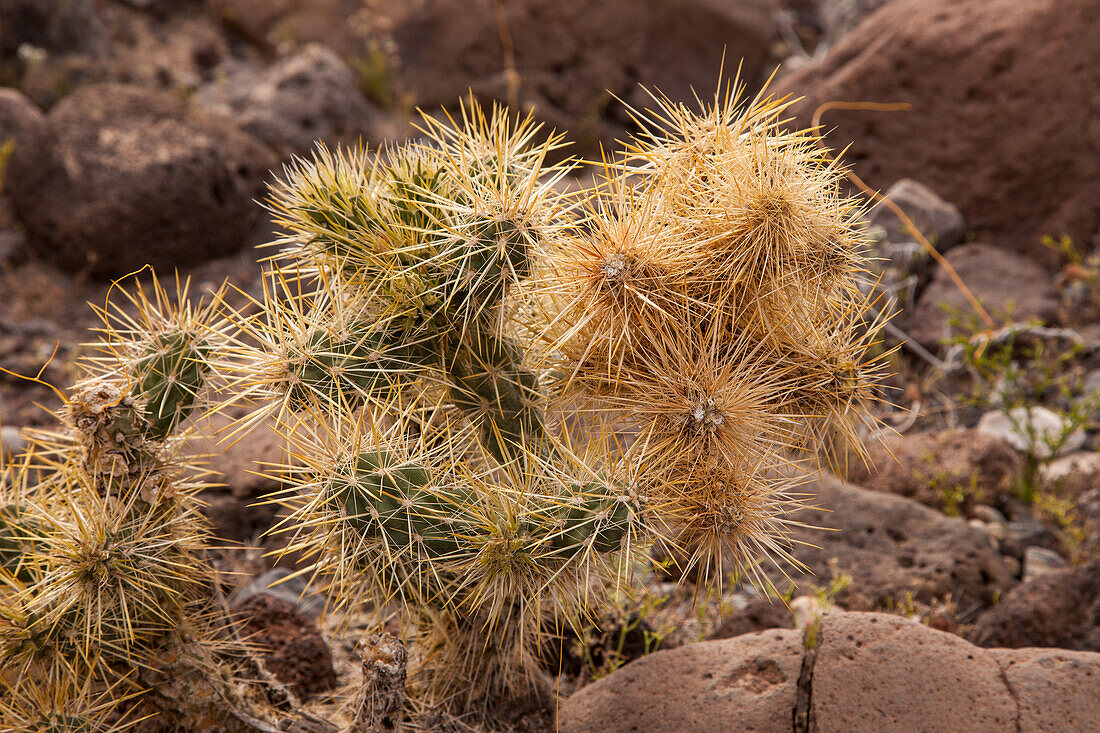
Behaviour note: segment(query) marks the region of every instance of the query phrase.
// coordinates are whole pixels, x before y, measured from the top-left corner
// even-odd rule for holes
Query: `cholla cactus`
[[[539,651],[543,629],[590,613],[608,587],[629,586],[652,540],[662,537],[708,568],[731,567],[769,585],[761,560],[792,561],[785,540],[797,477],[784,470],[814,456],[814,437],[826,425],[852,437],[877,376],[866,355],[875,331],[857,327],[868,306],[855,284],[862,267],[856,205],[838,191],[842,170],[825,162],[806,135],[781,132],[779,103],[760,100],[743,107],[733,95],[700,114],[659,99],[659,115],[640,116],[645,132],[593,189],[570,197],[555,185],[571,166],[546,164],[557,137],[536,145],[537,127],[470,104],[458,120],[426,120],[425,140],[369,156],[364,150],[326,151],[292,166],[271,201],[285,230],[258,316],[230,315],[244,336],[221,369],[237,373],[242,395],[265,404],[256,414],[274,413],[295,461],[285,467],[288,550],[314,558],[315,577],[338,609],[399,603],[417,628],[420,660],[411,680],[428,702],[469,709],[489,698],[537,693],[542,680]]]
[[[841,170],[817,152],[808,136],[781,130],[782,103],[729,95],[699,113],[657,97],[657,113],[637,113],[643,132],[588,190],[567,194],[561,180],[575,165],[547,162],[562,140],[500,109],[487,113],[471,101],[456,119],[425,119],[423,140],[378,151],[325,149],[288,167],[269,204],[287,234],[275,244],[261,295],[236,309],[220,298],[219,312],[171,307],[161,292],[131,295],[135,319],[109,313],[102,351],[62,415],[71,433],[39,441],[38,455],[8,483],[23,488],[0,501],[0,538],[5,626],[0,631],[6,681],[26,700],[88,676],[109,691],[128,660],[143,704],[175,720],[210,727],[247,719],[226,661],[236,646],[212,631],[218,611],[202,559],[204,538],[181,446],[190,414],[241,403],[251,408],[229,433],[235,438],[270,417],[287,444],[285,465],[269,467],[286,488],[271,498],[289,509],[278,531],[290,534],[285,551],[306,557],[334,612],[399,611],[415,636],[409,689],[416,704],[487,714],[496,700],[543,695],[549,688],[542,655],[546,634],[597,612],[606,593],[636,587],[653,541],[662,540],[708,571],[732,570],[771,585],[762,562],[793,563],[787,538],[799,465],[818,466],[817,436],[835,429],[859,446],[859,423],[878,376],[869,352],[876,330],[856,281],[863,268],[856,204],[840,194]],[[203,399],[207,382],[215,374],[232,396],[216,403]],[[165,653],[177,662],[158,677],[153,659]],[[32,468],[49,476],[35,487],[24,478]]]
[[[183,451],[183,423],[198,406],[209,370],[206,358],[217,336],[207,327],[212,311],[189,307],[186,286],[179,288],[177,307],[155,280],[152,299],[140,288],[129,296],[137,316],[119,308],[104,309],[103,341],[82,367],[85,375],[59,414],[64,431],[32,435],[31,450],[2,472],[3,540],[0,546],[0,660],[8,704],[0,707],[0,730],[123,730],[150,713],[185,726],[234,728],[231,703],[235,695],[227,670],[245,649],[224,627],[214,588],[215,576],[205,557],[208,529],[195,494],[202,488],[201,471]],[[191,674],[193,683],[173,700],[165,692],[185,684]]]

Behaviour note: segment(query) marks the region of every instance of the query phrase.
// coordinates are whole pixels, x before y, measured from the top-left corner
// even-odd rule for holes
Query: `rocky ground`
[[[563,731],[1094,730],[1100,711],[1100,87],[1100,7],[1092,0],[504,0],[0,0],[0,208],[0,367],[64,387],[110,280],[151,264],[163,275],[177,270],[205,291],[228,278],[247,293],[260,282],[255,245],[271,240],[274,227],[257,201],[279,167],[315,143],[380,142],[412,134],[413,107],[432,113],[466,93],[511,104],[570,134],[585,155],[631,130],[627,105],[645,103],[641,83],[682,99],[714,89],[722,64],[756,89],[780,65],[771,90],[804,97],[792,110],[803,125],[825,101],[907,102],[910,111],[832,110],[821,119],[829,140],[871,187],[888,193],[944,255],[951,270],[935,262],[890,210],[869,209],[883,303],[897,310],[888,337],[895,374],[878,417],[887,428],[867,462],[854,454],[805,486],[809,506],[794,518],[818,528],[798,530],[794,553],[805,571],[771,577],[784,600],[764,600],[760,589],[738,584],[703,600],[688,579],[655,578],[649,596],[564,645],[558,724]],[[257,461],[277,459],[281,447],[258,433],[212,463],[225,487],[209,491],[210,515],[222,539],[242,546],[224,562],[257,577],[235,599],[241,619],[268,645],[270,671],[306,698],[342,684],[349,651],[330,646],[296,593],[265,591],[272,563],[274,507],[253,503],[274,486],[250,472]],[[0,393],[3,450],[20,451],[20,429],[48,424],[57,399],[48,387],[3,372]],[[950,274],[952,268],[984,305],[995,326],[980,325]],[[552,729],[552,710],[516,726]]]

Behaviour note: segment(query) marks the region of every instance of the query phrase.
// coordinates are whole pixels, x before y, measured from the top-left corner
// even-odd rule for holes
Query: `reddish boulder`
[[[856,731],[902,731],[906,730],[951,731],[1013,731],[1017,706],[1003,681],[997,661],[956,636],[925,627],[902,617],[882,614],[843,613],[826,615],[821,622],[813,674],[809,729],[819,733],[852,733]]]
[[[806,97],[793,108],[802,124],[808,123],[817,106],[828,101],[909,102],[913,108],[907,112],[831,111],[822,118],[832,147],[852,146],[845,157],[871,186],[882,190],[903,177],[917,178],[958,206],[978,237],[1053,264],[1057,256],[1040,245],[1041,236],[1068,234],[1080,243],[1089,242],[1100,226],[1100,98],[1084,91],[1100,88],[1100,3],[1090,0],[898,0],[870,16],[832,48],[823,61],[803,67],[782,80],[776,90]]]
[[[624,667],[573,695],[560,708],[557,728],[563,733],[654,731],[716,733],[734,730],[762,733],[790,733],[803,655],[800,630],[772,630],[725,640],[700,643],[649,655]]]
[[[859,613],[827,613],[805,638],[808,648],[803,648],[801,631],[774,630],[721,641],[703,642],[649,655],[576,692],[561,705],[557,724],[562,733],[662,731],[680,733],[707,731],[787,731],[825,733],[878,733],[882,731],[1093,731],[1100,711],[1100,654],[1040,649],[984,650],[954,636],[894,615]]]

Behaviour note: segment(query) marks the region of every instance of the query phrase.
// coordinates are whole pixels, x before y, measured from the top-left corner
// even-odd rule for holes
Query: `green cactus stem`
[[[581,552],[590,545],[594,552],[606,553],[618,550],[629,525],[629,508],[618,497],[618,485],[610,488],[599,483],[589,482],[580,487],[576,495],[562,511],[557,522],[562,529],[551,537],[551,545],[561,554]]]
[[[136,392],[144,399],[148,424],[145,436],[152,440],[162,440],[191,413],[209,367],[206,360],[211,348],[201,339],[190,333],[178,331],[156,334],[148,344],[141,359],[135,364],[133,375],[136,380]]]
[[[430,555],[438,557],[458,550],[456,529],[460,522],[459,514],[464,498],[432,485],[433,477],[429,469],[414,463],[404,463],[387,452],[361,452],[352,466],[351,462],[337,467],[330,484],[330,494],[342,505],[347,522],[365,537],[384,538],[389,547],[400,548],[421,543]]]
[[[310,337],[307,347],[298,354],[291,354],[289,399],[292,409],[304,409],[319,400],[334,402],[344,400],[349,407],[359,407],[368,396],[381,396],[402,382],[414,378],[418,371],[431,365],[436,360],[430,345],[424,341],[409,342],[396,335],[388,335],[377,331],[373,325],[358,323],[349,328],[347,335],[339,335],[323,328],[315,330]]]

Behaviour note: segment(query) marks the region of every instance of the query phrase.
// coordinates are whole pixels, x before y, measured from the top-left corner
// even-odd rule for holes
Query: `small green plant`
[[[1032,502],[1041,487],[1042,471],[1078,433],[1088,426],[1100,404],[1100,393],[1084,394],[1083,383],[1084,373],[1080,363],[1083,345],[1072,333],[1045,328],[1039,323],[1021,324],[1010,322],[995,331],[979,331],[975,322],[965,322],[955,314],[953,325],[961,334],[950,341],[972,379],[970,390],[962,399],[966,403],[986,409],[1000,410],[1023,441],[1024,465],[1016,488],[1020,498]],[[1034,409],[1037,405],[1050,409],[1060,422],[1056,430],[1048,430],[1039,428]]]

